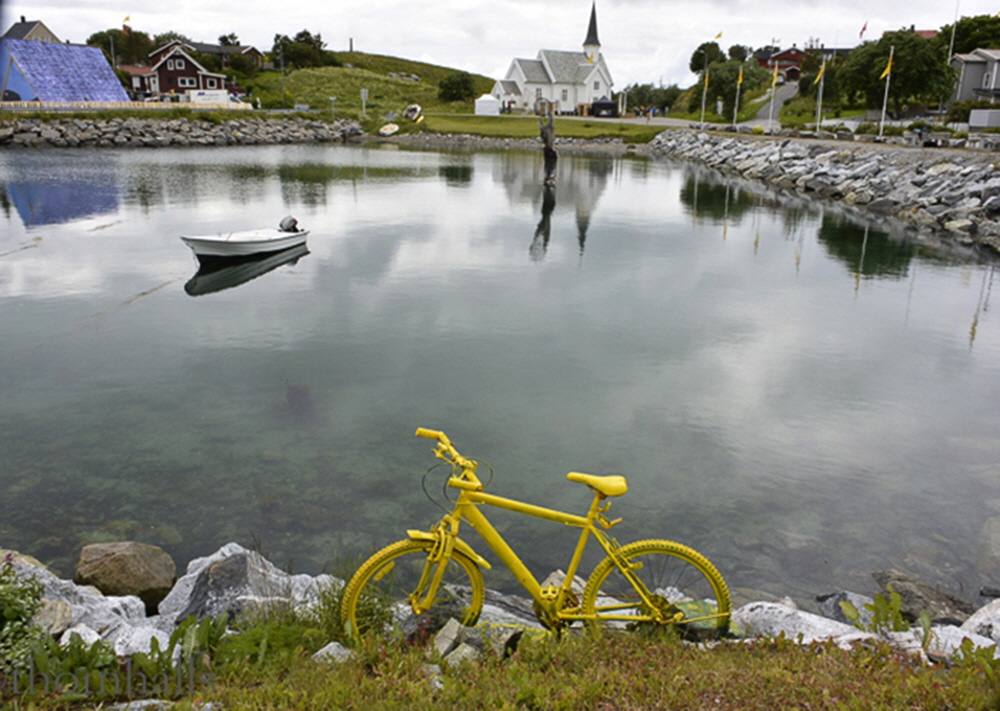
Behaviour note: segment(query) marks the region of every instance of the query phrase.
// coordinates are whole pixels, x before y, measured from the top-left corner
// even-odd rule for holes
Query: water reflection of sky
[[[868,587],[867,571],[899,564],[947,586],[957,580],[972,588],[986,575],[974,559],[980,528],[994,512],[998,333],[989,308],[991,269],[853,221],[819,204],[789,202],[676,165],[562,157],[553,205],[541,190],[542,155],[413,153],[394,150],[283,147],[245,150],[38,152],[32,165],[0,155],[2,183],[42,186],[65,167],[74,185],[117,186],[114,207],[67,213],[58,222],[32,223],[8,200],[0,248],[0,448],[3,452],[0,538],[65,568],[84,541],[134,537],[163,545],[181,561],[253,531],[276,556],[316,571],[339,549],[358,553],[434,516],[416,481],[431,461],[411,431],[418,425],[440,428],[497,468],[496,491],[573,508],[587,497],[561,478],[569,469],[627,473],[633,492],[615,506],[631,525],[620,537],[664,536],[690,543],[717,561],[733,584],[807,595],[838,586]],[[230,288],[191,299],[183,290],[198,266],[178,236],[272,225],[289,212],[310,230],[309,256]],[[536,543],[550,529],[499,518],[536,569],[565,564]]]

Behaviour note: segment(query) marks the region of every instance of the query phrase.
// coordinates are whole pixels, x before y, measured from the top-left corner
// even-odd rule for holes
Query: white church
[[[539,99],[544,99],[553,103],[556,114],[587,114],[593,102],[610,100],[613,81],[600,48],[597,30],[596,2],[592,7],[588,31],[581,51],[540,50],[536,59],[514,58],[504,79],[497,81],[491,93],[505,110],[522,111],[533,111]]]

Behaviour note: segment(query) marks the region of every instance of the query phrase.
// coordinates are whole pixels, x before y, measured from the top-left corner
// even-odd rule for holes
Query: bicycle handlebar
[[[435,456],[451,463],[462,470],[458,478],[480,483],[476,476],[477,462],[463,457],[457,450],[444,432],[423,428],[417,428],[415,434],[420,437],[437,440],[439,444],[435,450]]]
[[[442,438],[446,438],[443,432],[424,428],[418,428],[416,430],[416,436],[432,439],[442,440]]]

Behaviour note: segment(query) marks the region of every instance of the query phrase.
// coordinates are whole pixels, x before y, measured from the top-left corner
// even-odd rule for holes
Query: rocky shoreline
[[[103,639],[120,657],[149,652],[154,638],[163,650],[176,626],[189,616],[204,619],[226,613],[232,618],[243,613],[293,607],[297,609],[318,605],[324,588],[342,586],[345,582],[329,575],[293,575],[280,570],[260,554],[230,542],[211,555],[191,561],[178,579],[169,556],[157,547],[131,542],[88,545],[81,553],[74,582],[61,579],[32,557],[0,549],[0,554],[19,577],[33,577],[42,584],[44,605],[33,621],[64,645],[76,634],[88,645]],[[932,661],[947,662],[966,638],[979,648],[995,648],[1000,639],[1000,598],[977,609],[971,603],[933,589],[893,569],[872,574],[883,590],[892,589],[901,596],[903,617],[914,621],[925,611],[932,625],[926,632],[916,623],[910,631],[871,633],[850,624],[839,602],[850,601],[870,621],[863,605],[874,601],[869,597],[845,590],[816,597],[820,614],[800,610],[792,600],[738,600],[731,619],[740,639],[785,637],[803,644],[827,639],[844,648],[866,641],[886,641],[899,650]],[[505,630],[504,635],[542,629],[532,610],[530,599],[489,590],[479,624],[488,632],[495,626]],[[560,585],[564,579],[558,570],[544,584]],[[583,581],[575,578],[574,585],[582,588]]]
[[[982,245],[1000,252],[1000,170],[993,155],[979,151],[952,149],[929,149],[896,145],[722,134],[685,130],[666,130],[649,143],[644,152],[654,158],[673,158],[696,163],[753,181],[763,182],[777,189],[829,200],[871,215],[892,218],[916,230],[965,245]]]
[[[299,117],[277,118],[247,118],[215,122],[211,120],[139,118],[61,119],[45,121],[38,119],[19,119],[0,122],[0,146],[41,148],[134,147],[262,145],[302,143],[343,142],[362,133],[360,125],[356,121],[345,119],[331,123]]]

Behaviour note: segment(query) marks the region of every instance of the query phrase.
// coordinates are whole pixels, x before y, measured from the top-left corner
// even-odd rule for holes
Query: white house
[[[583,51],[572,51],[540,50],[536,59],[514,58],[504,78],[495,83],[492,93],[506,110],[534,110],[537,100],[544,99],[554,103],[555,112],[564,114],[587,113],[592,103],[603,98],[610,98],[613,81],[600,48],[597,31],[596,4],[592,8],[588,32],[583,44]]]

